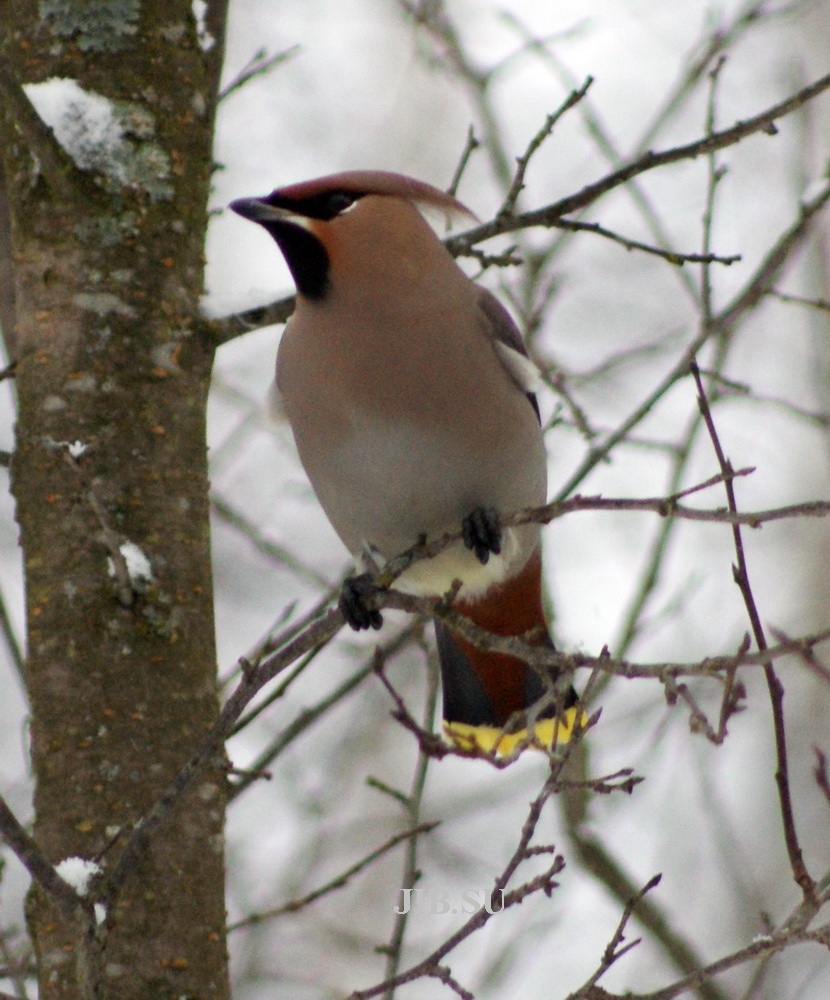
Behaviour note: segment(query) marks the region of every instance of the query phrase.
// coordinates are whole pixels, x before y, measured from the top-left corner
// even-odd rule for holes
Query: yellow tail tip
[[[487,726],[476,726],[462,723],[445,721],[443,725],[445,738],[459,750],[474,751],[506,757],[527,746],[547,750],[570,741],[579,716],[579,728],[587,727],[588,716],[574,705],[556,718],[540,720],[535,725],[531,737],[525,728],[515,733],[506,733],[497,727]]]

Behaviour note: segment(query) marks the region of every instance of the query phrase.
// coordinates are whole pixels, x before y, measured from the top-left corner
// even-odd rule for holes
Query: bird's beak
[[[256,198],[241,198],[230,203],[229,208],[246,219],[262,224],[277,222],[285,222],[306,227],[306,219],[284,208],[272,206],[262,199]]]

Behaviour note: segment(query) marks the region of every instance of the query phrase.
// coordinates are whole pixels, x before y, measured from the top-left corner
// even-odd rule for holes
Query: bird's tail
[[[508,724],[515,713],[525,711],[545,694],[547,686],[536,671],[514,656],[479,649],[448,629],[443,623],[435,622],[442,679],[445,733],[457,746],[508,755],[520,744],[537,743],[547,747],[566,742],[571,736],[578,714],[576,694],[572,687],[558,705],[551,704],[539,711],[531,736],[524,725]],[[538,547],[519,574],[487,592],[482,598],[474,601],[458,600],[453,607],[487,631],[500,636],[523,636],[530,644],[553,648],[543,613],[541,589],[541,556]]]

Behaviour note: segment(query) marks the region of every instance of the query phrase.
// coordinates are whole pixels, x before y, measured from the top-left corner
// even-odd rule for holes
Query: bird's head
[[[463,217],[475,221],[474,214],[455,198],[426,183],[396,173],[380,171],[349,171],[276,189],[265,197],[237,199],[229,207],[240,215],[263,226],[276,241],[286,260],[300,295],[313,301],[325,298],[330,285],[332,269],[345,254],[357,254],[360,247],[370,247],[377,254],[390,253],[392,241],[406,243],[425,230],[418,209],[437,209],[448,218]]]

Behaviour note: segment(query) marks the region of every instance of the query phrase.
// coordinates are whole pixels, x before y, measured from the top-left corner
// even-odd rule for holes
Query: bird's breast
[[[291,320],[281,343],[278,360],[278,385],[301,459],[322,507],[346,546],[356,556],[368,543],[388,559],[416,542],[421,535],[460,530],[461,520],[477,507],[493,507],[504,513],[544,502],[546,493],[546,458],[540,429],[531,405],[500,363],[491,343],[469,316],[448,314],[440,309],[416,317],[402,309],[380,322],[358,309],[350,309],[345,319],[311,324],[303,316]],[[459,554],[466,575],[477,571],[474,558],[462,550]],[[516,559],[525,559],[530,548],[523,542],[516,550]],[[508,569],[513,557],[506,557],[502,568]],[[487,573],[499,570],[496,559]]]

